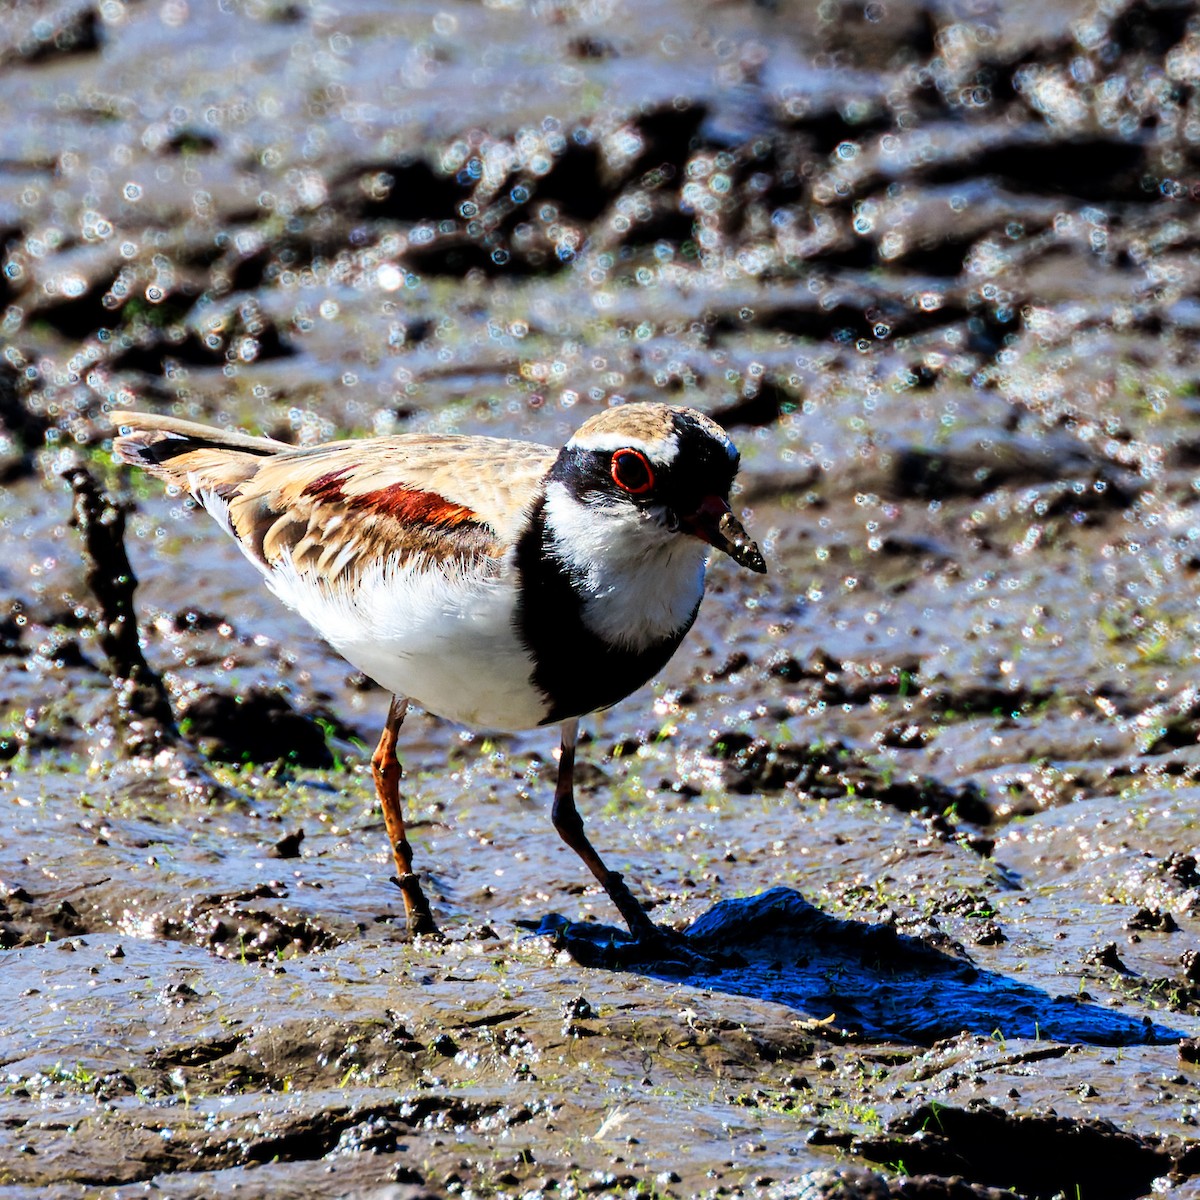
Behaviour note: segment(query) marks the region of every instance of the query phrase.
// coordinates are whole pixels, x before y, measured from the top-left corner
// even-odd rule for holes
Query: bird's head
[[[558,485],[578,507],[579,524],[606,531],[605,536],[627,534],[631,542],[668,545],[683,536],[697,539],[725,552],[742,566],[762,574],[767,568],[761,553],[730,508],[730,491],[740,463],[738,451],[721,427],[698,411],[658,404],[630,404],[607,409],[586,421],[564,447],[550,475],[551,486]],[[605,520],[588,521],[590,514]]]

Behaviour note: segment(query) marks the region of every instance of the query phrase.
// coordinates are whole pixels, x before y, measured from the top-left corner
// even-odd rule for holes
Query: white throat
[[[555,481],[548,484],[545,509],[547,528],[555,556],[570,570],[575,588],[583,600],[582,620],[589,629],[608,643],[627,649],[641,650],[677,633],[689,622],[703,594],[708,547],[697,539],[668,531],[651,517],[625,505],[586,504],[574,498],[563,483]]]

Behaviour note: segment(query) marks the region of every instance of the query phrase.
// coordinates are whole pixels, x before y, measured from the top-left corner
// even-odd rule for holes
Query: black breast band
[[[685,623],[668,637],[640,651],[614,647],[587,628],[582,619],[584,601],[573,586],[569,570],[554,553],[547,531],[544,498],[533,512],[530,526],[518,544],[516,556],[520,599],[514,620],[517,633],[536,661],[530,679],[546,696],[550,709],[541,724],[555,723],[611,706],[650,680],[668,662],[697,616],[699,601]]]

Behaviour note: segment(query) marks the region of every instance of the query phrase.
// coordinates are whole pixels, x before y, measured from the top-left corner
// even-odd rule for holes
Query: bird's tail
[[[120,433],[113,441],[114,454],[122,462],[142,468],[151,474],[192,494],[209,493],[223,498],[256,473],[264,459],[293,448],[288,444],[268,438],[250,436],[164,415],[118,410],[107,414]]]

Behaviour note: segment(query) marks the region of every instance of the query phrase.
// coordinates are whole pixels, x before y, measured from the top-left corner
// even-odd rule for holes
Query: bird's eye
[[[617,451],[613,456],[611,464],[611,478],[623,490],[631,494],[638,495],[648,492],[654,486],[655,476],[649,462],[644,454],[634,449],[623,449]]]

